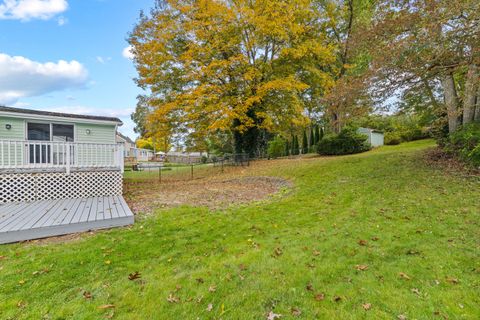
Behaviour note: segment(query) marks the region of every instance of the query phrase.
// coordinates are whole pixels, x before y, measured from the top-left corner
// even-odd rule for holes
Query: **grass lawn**
[[[418,141],[347,157],[263,161],[238,171],[238,175],[263,175],[280,176],[292,181],[294,186],[291,192],[260,202],[213,211],[206,208],[182,207],[158,210],[146,218],[139,218],[135,226],[87,235],[78,240],[61,243],[29,243],[0,246],[0,319],[98,319],[108,317],[116,319],[266,319],[269,312],[282,315],[281,319],[447,319],[480,319],[480,178],[456,176],[426,166],[422,159],[423,152],[434,145],[432,141]],[[130,280],[128,275],[137,271],[142,278]]]

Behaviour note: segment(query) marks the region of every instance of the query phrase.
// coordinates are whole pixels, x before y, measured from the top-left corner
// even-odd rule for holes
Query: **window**
[[[28,140],[43,141],[50,141],[50,124],[38,123],[28,123]]]
[[[74,140],[74,129],[73,125],[56,124],[52,124],[52,141],[67,142],[73,142]]]

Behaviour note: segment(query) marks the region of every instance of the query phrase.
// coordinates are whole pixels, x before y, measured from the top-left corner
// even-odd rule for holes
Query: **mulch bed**
[[[161,208],[174,207],[183,205],[200,206],[207,207],[211,209],[223,209],[235,204],[242,204],[265,199],[283,189],[291,187],[291,183],[281,178],[269,177],[247,176],[249,177],[214,179],[201,179],[189,181],[179,181],[164,183],[160,183],[152,181],[129,182],[125,185],[126,191],[125,199],[134,213],[148,213],[157,208]]]
[[[453,174],[471,176],[480,176],[480,168],[475,168],[463,162],[454,155],[445,152],[439,147],[432,149],[427,151],[424,158],[427,164],[433,168],[440,169]]]

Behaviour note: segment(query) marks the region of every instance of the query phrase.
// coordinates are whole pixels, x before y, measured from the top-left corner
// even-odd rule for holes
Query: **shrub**
[[[393,132],[386,132],[384,137],[384,141],[385,145],[397,145],[401,143],[402,142],[402,138],[397,134]]]
[[[269,158],[276,158],[282,156],[285,150],[285,142],[281,137],[277,136],[273,140],[269,141],[268,146],[267,152]]]
[[[457,155],[463,160],[476,166],[480,166],[480,123],[473,123],[461,127],[454,133],[450,134],[444,147],[446,151]]]
[[[318,143],[317,148],[317,153],[324,155],[342,155],[358,153],[367,151],[372,147],[368,144],[366,135],[358,134],[355,129],[349,128],[345,128],[339,135],[333,134],[324,136],[322,140]]]

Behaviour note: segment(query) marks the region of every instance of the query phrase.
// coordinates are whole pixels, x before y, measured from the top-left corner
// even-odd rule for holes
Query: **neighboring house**
[[[127,158],[134,157],[134,149],[136,149],[136,145],[134,141],[127,136],[124,135],[119,132],[117,132],[116,137],[116,142],[118,143],[122,143],[124,146],[124,157]]]
[[[134,151],[134,156],[137,160],[138,161],[149,161],[154,157],[154,153],[153,151],[149,149],[136,148],[132,151]]]
[[[122,197],[124,161],[123,152],[123,144],[116,143],[117,128],[123,124],[118,118],[60,113],[13,108],[0,106],[0,243],[11,242],[124,225],[133,223],[133,215]]]
[[[367,140],[371,145],[373,147],[383,146],[384,144],[384,133],[381,131],[373,129],[367,128],[359,128],[357,131],[358,133],[366,135],[368,139]]]

